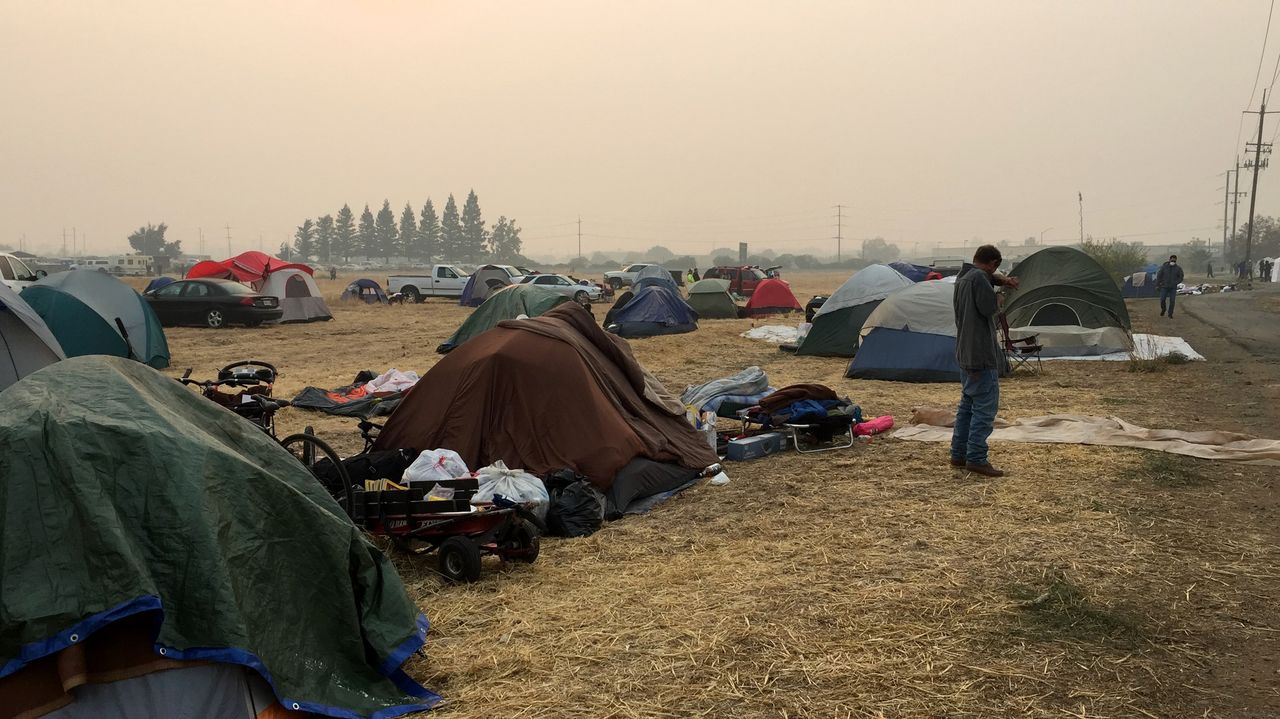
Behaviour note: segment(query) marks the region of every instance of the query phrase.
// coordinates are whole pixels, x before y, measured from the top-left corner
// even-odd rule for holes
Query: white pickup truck
[[[468,275],[456,265],[433,265],[423,274],[389,276],[385,290],[390,293],[401,293],[407,301],[420,302],[427,297],[460,297],[468,280]]]
[[[636,277],[640,271],[649,266],[652,263],[641,263],[637,264],[633,264],[623,269],[616,271],[609,271],[604,273],[604,282],[616,290],[626,286],[630,286],[634,284]]]

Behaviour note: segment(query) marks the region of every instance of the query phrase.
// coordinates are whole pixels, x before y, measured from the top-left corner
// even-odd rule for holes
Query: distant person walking
[[[1155,280],[1159,292],[1161,315],[1172,318],[1179,284],[1184,281],[1184,271],[1177,263],[1177,255],[1171,255],[1168,261],[1162,265],[1157,272]]]
[[[1207,278],[1214,278],[1213,266],[1211,261],[1207,263]]]
[[[336,280],[337,272],[336,267],[332,266],[329,269],[329,280]]]
[[[1000,304],[993,286],[998,284],[1017,288],[1019,282],[1014,278],[1006,278],[996,272],[1002,260],[1001,252],[993,245],[981,245],[975,252],[972,268],[962,273],[956,283],[953,298],[953,305],[957,329],[956,358],[961,371],[961,397],[954,424],[950,461],[952,466],[989,477],[1002,477],[1005,473],[990,464],[987,440],[992,431],[999,401],[999,373],[1005,361],[996,339],[996,321]]]

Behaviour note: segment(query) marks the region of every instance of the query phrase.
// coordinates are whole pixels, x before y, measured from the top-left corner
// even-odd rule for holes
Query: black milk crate
[[[473,478],[447,480],[427,480],[410,482],[409,489],[369,490],[354,489],[352,497],[352,520],[357,523],[378,519],[403,519],[430,514],[468,511],[471,498],[478,489],[478,481]],[[427,496],[436,485],[454,490],[454,498],[447,500],[428,500]]]

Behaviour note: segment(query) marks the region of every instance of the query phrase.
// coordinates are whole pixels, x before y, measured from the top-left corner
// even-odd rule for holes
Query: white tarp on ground
[[[1143,334],[1133,334],[1132,338],[1134,343],[1134,350],[1132,354],[1128,352],[1118,352],[1089,356],[1073,356],[1043,357],[1044,361],[1053,360],[1127,361],[1134,357],[1138,359],[1154,359],[1175,354],[1180,354],[1190,360],[1197,361],[1205,361],[1205,357],[1198,353],[1183,338]]]
[[[800,327],[788,325],[765,325],[750,329],[740,335],[744,338],[762,340],[775,344],[790,343],[798,342]]]
[[[1262,439],[1242,434],[1220,431],[1185,431],[1145,428],[1131,424],[1119,418],[1064,414],[1025,418],[1012,422],[997,419],[990,440],[999,441],[1096,445],[1134,447],[1215,460],[1225,460],[1258,465],[1280,466],[1280,440]],[[934,442],[950,442],[955,415],[952,410],[933,407],[918,407],[913,410],[912,423],[894,432],[892,436],[898,439]]]

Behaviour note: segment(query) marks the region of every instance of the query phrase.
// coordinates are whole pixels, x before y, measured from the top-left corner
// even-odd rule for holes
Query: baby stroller
[[[274,382],[277,376],[277,369],[269,363],[255,360],[243,360],[226,365],[220,369],[216,380],[195,380],[190,378],[191,368],[187,369],[179,380],[185,385],[198,387],[203,396],[249,420],[274,437],[275,433],[274,415],[277,410],[289,404],[284,400],[271,400]],[[243,388],[238,391],[226,391],[226,389]]]

